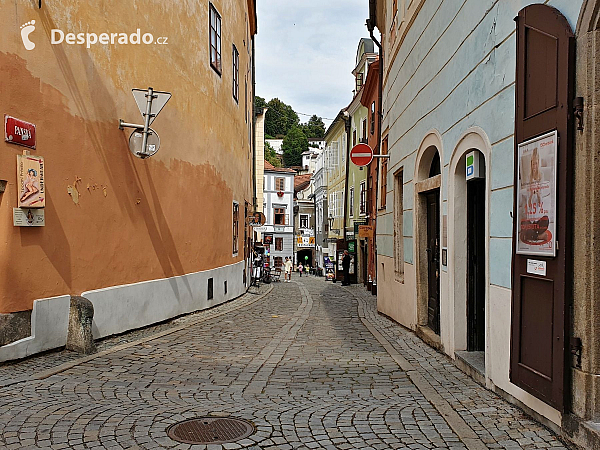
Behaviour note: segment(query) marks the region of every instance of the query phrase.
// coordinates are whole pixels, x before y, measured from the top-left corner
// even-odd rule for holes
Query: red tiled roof
[[[296,192],[304,189],[309,185],[312,174],[305,174],[301,175],[296,175],[294,178],[294,189]]]
[[[264,162],[264,170],[267,171],[275,172],[288,173],[295,173],[297,172],[292,169],[285,168],[279,167],[275,167],[270,163],[266,160]]]

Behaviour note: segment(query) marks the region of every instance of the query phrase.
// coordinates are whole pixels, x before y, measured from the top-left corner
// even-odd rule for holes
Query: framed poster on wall
[[[518,149],[518,164],[517,223],[516,254],[556,257],[556,188],[557,178],[556,169],[558,141],[557,130],[519,144]]]

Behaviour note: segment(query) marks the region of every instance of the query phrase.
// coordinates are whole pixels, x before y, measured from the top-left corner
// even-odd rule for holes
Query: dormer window
[[[363,84],[363,73],[358,73],[356,76],[356,92],[358,92],[361,88]]]

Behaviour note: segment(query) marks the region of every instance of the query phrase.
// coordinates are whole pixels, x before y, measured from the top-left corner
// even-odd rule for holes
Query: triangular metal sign
[[[152,101],[150,123],[151,124],[172,96],[170,92],[153,91],[153,95],[155,96]],[[146,95],[148,94],[148,90],[136,89],[131,89],[135,100],[141,113],[143,118],[146,111],[147,101]]]

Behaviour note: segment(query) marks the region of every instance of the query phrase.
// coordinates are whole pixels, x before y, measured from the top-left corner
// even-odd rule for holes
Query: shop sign
[[[45,206],[44,164],[43,157],[27,155],[17,155],[17,177],[19,190],[18,193],[18,207],[23,208],[41,208]]]
[[[367,221],[366,220],[363,220],[359,221],[354,221],[353,226],[354,224],[354,233],[355,235],[359,234],[359,227],[363,225],[367,225]]]
[[[298,248],[302,248],[313,247],[315,246],[315,238],[311,236],[307,236],[297,235],[296,238],[296,244]]]
[[[20,145],[34,149],[36,148],[36,125],[7,115],[5,115],[5,141],[9,143]]]
[[[358,230],[359,238],[368,238],[372,239],[374,233],[373,226],[365,225],[359,225]]]
[[[254,215],[248,217],[247,220],[248,224],[253,227],[260,227],[264,225],[266,221],[266,218],[264,214],[260,212],[256,212],[252,214]]]
[[[265,234],[263,239],[263,243],[265,244],[269,244],[269,245],[273,243],[273,235],[271,234]]]
[[[518,146],[518,174],[517,211],[517,230],[516,253],[528,255],[539,255],[552,257],[556,256],[556,168],[558,135],[555,131],[523,143]]]
[[[44,209],[40,208],[13,208],[13,225],[23,227],[36,227],[45,226],[45,218]]]
[[[544,276],[546,276],[546,262],[542,261],[527,259],[527,273]]]

